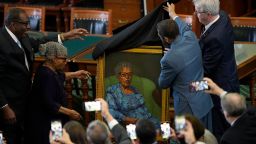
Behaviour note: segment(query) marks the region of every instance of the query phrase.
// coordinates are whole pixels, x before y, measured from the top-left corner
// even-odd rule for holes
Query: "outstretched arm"
[[[65,76],[66,80],[72,79],[73,78],[88,79],[89,79],[91,74],[87,71],[83,70],[79,70],[75,72],[65,72]]]
[[[188,23],[186,23],[179,18],[175,11],[175,5],[173,4],[169,4],[169,2],[167,2],[167,6],[165,6],[163,7],[165,11],[166,11],[168,12],[171,19],[175,20],[175,21],[177,24],[178,25],[180,34],[183,36],[185,32],[190,30],[190,29],[187,24]]]

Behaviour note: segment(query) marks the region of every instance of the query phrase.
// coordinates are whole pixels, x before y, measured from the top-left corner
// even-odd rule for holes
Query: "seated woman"
[[[120,122],[125,124],[129,124],[131,123],[135,124],[138,119],[147,119],[153,122],[158,130],[159,127],[160,129],[160,121],[151,115],[145,105],[144,98],[140,92],[133,86],[131,85],[132,75],[133,75],[132,68],[130,63],[124,63],[126,62],[122,63],[121,63],[116,67],[115,72],[119,82],[118,84],[108,87],[106,91],[106,101],[108,102],[111,115]]]

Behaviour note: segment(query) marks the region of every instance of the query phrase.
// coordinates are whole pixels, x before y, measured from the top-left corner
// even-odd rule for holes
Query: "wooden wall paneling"
[[[105,0],[104,3],[104,9],[112,9],[112,14],[113,20],[112,18],[113,29],[115,29],[124,25],[132,22],[140,18],[141,18],[141,0],[131,0],[127,1],[119,0]]]
[[[247,13],[247,6],[248,0],[234,0],[236,1],[232,0],[220,0],[220,8],[225,11],[231,16],[241,16]]]

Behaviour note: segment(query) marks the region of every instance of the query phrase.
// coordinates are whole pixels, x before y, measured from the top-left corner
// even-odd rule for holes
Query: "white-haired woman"
[[[49,130],[50,132],[51,121],[56,120],[60,120],[63,124],[69,120],[69,119],[78,120],[82,117],[77,111],[67,108],[67,102],[66,93],[64,87],[64,80],[72,78],[88,78],[89,72],[82,70],[74,72],[69,72],[65,74],[63,70],[66,64],[67,60],[67,49],[62,45],[58,43],[54,42],[49,42],[43,45],[42,51],[44,52],[45,62],[38,68],[34,78],[32,92],[28,100],[28,115],[26,121],[26,125],[25,129],[29,139],[25,139],[25,143],[49,144]]]

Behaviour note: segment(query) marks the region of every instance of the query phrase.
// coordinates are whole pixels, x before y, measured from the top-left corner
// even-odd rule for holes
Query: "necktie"
[[[201,37],[204,33],[205,31],[205,26],[202,26],[201,31]]]
[[[25,64],[28,70],[29,70],[29,66],[26,54],[19,40],[18,39],[17,43],[20,48],[23,52],[24,54]]]

